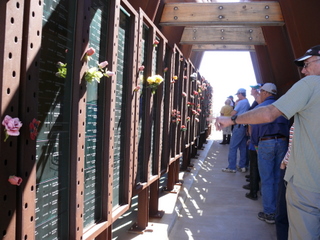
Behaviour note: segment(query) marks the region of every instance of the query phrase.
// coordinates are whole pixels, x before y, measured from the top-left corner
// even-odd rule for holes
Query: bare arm
[[[247,112],[238,116],[236,120],[237,124],[258,124],[271,122],[277,118],[278,117],[282,115],[281,111],[279,111],[276,107],[272,105],[268,105],[268,106],[258,108]],[[215,125],[217,129],[217,130],[221,130],[223,128],[234,124],[230,117],[218,117],[216,120]]]

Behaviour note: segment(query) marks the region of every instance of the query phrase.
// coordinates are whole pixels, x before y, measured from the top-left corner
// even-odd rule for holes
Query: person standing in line
[[[221,116],[231,116],[231,111],[232,113],[233,109],[231,105],[231,101],[230,99],[226,99],[225,104],[221,109],[220,112]],[[223,129],[223,141],[219,144],[228,144],[230,143],[231,133],[231,126],[229,126]]]
[[[237,151],[239,148],[240,154],[240,158],[238,171],[242,172],[246,172],[247,170],[245,166],[247,157],[246,143],[247,141],[246,131],[247,127],[243,124],[239,124],[234,126],[232,133],[232,137],[230,143],[229,151],[228,156],[228,167],[222,169],[223,172],[232,173],[236,173],[237,165]],[[246,97],[246,91],[244,88],[240,88],[236,94],[238,98],[237,103],[234,109],[231,113],[231,115],[235,116],[242,113],[247,112],[250,106],[248,100]]]
[[[251,138],[252,144],[259,150],[257,151],[258,157],[258,166],[261,182],[261,188],[263,208],[263,212],[258,212],[258,218],[261,220],[271,224],[275,223],[276,200],[280,178],[280,165],[288,149],[288,142],[290,123],[287,119],[282,116],[278,116],[274,121],[267,123],[251,125]],[[276,100],[275,97],[277,90],[276,86],[272,83],[265,83],[260,89],[260,99],[261,103],[255,108],[258,108],[272,104]]]
[[[289,223],[289,240],[304,240],[319,239],[320,235],[320,177],[319,172],[320,166],[320,162],[319,158],[320,154],[320,129],[318,125],[320,105],[320,44],[311,48],[301,57],[295,60],[295,64],[303,68],[301,72],[307,76],[294,84],[285,94],[272,104],[267,106],[258,108],[238,116],[216,118],[215,125],[218,131],[223,127],[235,124],[257,124],[270,122],[282,115],[289,119],[294,116],[294,135],[289,160],[284,178],[287,182],[286,195],[287,207]]]
[[[251,191],[244,196],[252,200],[258,200],[257,193],[259,190],[259,186],[260,178],[258,168],[257,152],[254,145],[252,143],[251,138],[249,141],[248,150],[248,154],[250,169],[250,174],[245,176],[249,178],[249,184],[243,186],[244,189],[247,189]],[[251,94],[254,98],[255,100],[252,104],[249,109],[250,110],[254,108],[261,102],[259,98],[260,98],[259,90],[262,85],[263,84],[259,84],[251,86]],[[248,133],[250,137],[251,135],[251,128],[249,124],[248,129]]]
[[[230,107],[231,105],[234,110],[235,104],[234,99],[232,95],[231,95],[227,98],[231,100],[231,102]]]

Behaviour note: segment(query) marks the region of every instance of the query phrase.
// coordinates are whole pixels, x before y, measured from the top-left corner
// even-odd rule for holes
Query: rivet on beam
[[[193,40],[196,40],[196,37],[193,37]]]
[[[177,20],[179,18],[176,16],[174,16],[174,20]]]
[[[172,9],[176,10],[180,9],[176,6]]]
[[[222,40],[224,40],[224,37],[219,38]]]
[[[223,6],[219,6],[218,9],[221,10],[223,9]]]
[[[252,40],[254,38],[250,37],[249,36],[249,40]]]
[[[195,29],[193,29],[193,32],[197,32],[197,30]]]
[[[221,15],[218,16],[219,19],[223,19],[224,17]]]
[[[254,31],[251,29],[248,31],[251,33]]]
[[[269,16],[267,15],[264,17],[267,19],[269,19]]]
[[[266,4],[265,9],[268,9],[271,8],[267,5]]]
[[[221,29],[221,32],[224,32],[224,29]]]

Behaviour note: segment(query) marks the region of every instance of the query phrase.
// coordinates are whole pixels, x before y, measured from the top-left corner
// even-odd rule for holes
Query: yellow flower
[[[151,84],[155,83],[156,79],[155,80],[155,76],[150,76],[152,77],[148,77],[147,80],[148,83]]]
[[[163,78],[159,75],[154,75],[155,81],[155,83],[159,84],[163,82]]]

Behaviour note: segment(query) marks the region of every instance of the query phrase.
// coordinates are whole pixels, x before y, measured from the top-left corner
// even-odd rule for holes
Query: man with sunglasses
[[[320,44],[311,48],[301,57],[295,60],[296,65],[303,67],[302,72],[306,76],[296,83],[281,97],[276,101],[270,105],[253,110],[240,115],[232,119],[229,117],[217,117],[215,125],[217,129],[234,124],[257,124],[270,122],[280,116],[284,116],[288,119],[294,116],[295,131],[292,142],[290,155],[285,176],[287,183],[286,195],[289,223],[289,239],[320,239],[320,176],[319,172],[320,166],[320,130],[319,126],[320,94],[320,75],[320,57]]]

